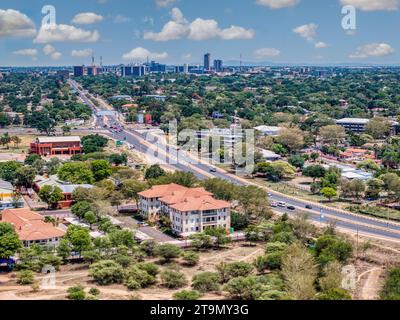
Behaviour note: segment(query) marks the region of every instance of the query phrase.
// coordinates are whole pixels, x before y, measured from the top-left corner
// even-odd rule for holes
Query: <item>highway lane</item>
[[[400,240],[400,225],[359,215],[355,215],[343,212],[334,208],[329,208],[320,204],[312,202],[312,210],[306,210],[309,217],[312,221],[326,225],[327,223],[334,222],[339,227],[350,231],[353,233],[359,232],[374,236]],[[177,170],[188,172],[193,172],[199,179],[205,179],[211,176],[225,180],[238,185],[251,185],[251,182],[245,182],[239,178],[221,171],[213,172],[210,171],[213,166],[202,163],[194,163],[190,160],[194,159],[184,153],[186,152],[178,151],[178,158],[168,155],[163,155],[164,160],[166,160],[169,165]],[[112,138],[118,140],[125,141],[133,146],[142,153],[146,153],[150,152],[157,157],[157,152],[151,149],[144,143],[146,139],[146,134],[141,134],[135,131],[125,130],[121,132],[115,132],[103,131],[103,133]],[[269,200],[276,202],[284,202],[289,206],[293,206],[297,209],[294,211],[283,208],[274,208],[275,211],[292,215],[298,214],[305,209],[306,205],[310,204],[310,201],[301,200],[270,191]],[[81,93],[82,100],[96,111],[96,106]],[[104,124],[102,118],[97,118],[97,125],[102,127]],[[109,122],[119,122],[117,118],[109,117]],[[170,148],[162,145],[159,156],[163,150],[166,151]],[[151,147],[154,148],[154,143]],[[79,91],[77,87],[74,88]]]

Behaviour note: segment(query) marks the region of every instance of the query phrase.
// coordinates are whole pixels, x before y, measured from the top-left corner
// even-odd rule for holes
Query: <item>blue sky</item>
[[[178,64],[189,63],[201,63],[204,52],[210,52],[215,59],[238,60],[241,53],[244,61],[269,61],[277,63],[364,63],[396,64],[400,62],[398,29],[400,31],[399,0],[200,0],[54,0],[50,1],[2,0],[0,6],[0,65],[60,65],[89,64],[92,50],[98,62],[99,55],[103,56],[104,64],[112,64],[144,61],[148,57],[162,62]],[[342,28],[342,6],[349,4],[355,6],[357,19],[356,30],[351,32]],[[43,5],[53,5],[56,10],[56,26],[45,29],[41,28],[43,16],[42,11]]]

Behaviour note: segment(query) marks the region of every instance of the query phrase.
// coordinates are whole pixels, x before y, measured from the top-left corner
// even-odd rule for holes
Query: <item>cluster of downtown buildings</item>
[[[198,74],[204,74],[228,72],[232,72],[234,68],[225,68],[223,65],[223,61],[219,59],[212,61],[210,52],[204,55],[204,62],[203,66],[199,65],[191,65],[187,64],[179,65],[168,65],[159,63],[155,61],[152,61],[141,64],[136,64],[122,65],[115,67],[103,67],[101,63],[100,66],[96,66],[93,61],[91,66],[74,66],[73,69],[75,77],[86,76],[95,76],[104,73],[114,73],[124,77],[130,77],[128,76],[138,77],[153,73],[175,73]]]

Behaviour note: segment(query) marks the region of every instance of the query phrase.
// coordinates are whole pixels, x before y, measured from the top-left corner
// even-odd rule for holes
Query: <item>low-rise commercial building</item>
[[[65,235],[65,231],[55,226],[51,223],[46,223],[43,216],[28,209],[5,209],[1,215],[0,221],[8,223],[14,226],[14,228],[20,239],[26,247],[36,244],[47,246],[54,246],[58,245],[60,239]]]
[[[225,201],[215,199],[211,193],[202,188],[188,188],[175,184],[155,186],[150,189],[143,192],[139,193],[139,209],[145,217],[151,220],[155,220],[161,216],[165,216],[170,219],[172,231],[180,236],[185,237],[198,232],[202,232],[208,228],[223,228],[229,231],[231,226],[230,213],[230,203]]]
[[[49,186],[56,187],[60,188],[65,198],[58,202],[58,208],[62,209],[64,208],[68,208],[72,206],[74,202],[72,195],[74,191],[78,188],[84,188],[89,189],[94,186],[87,184],[72,184],[65,182],[59,180],[57,176],[52,176],[48,177],[42,176],[37,176],[34,181],[33,188],[37,193],[45,186]]]
[[[347,130],[356,133],[362,133],[366,131],[367,126],[371,120],[372,119],[356,118],[343,118],[345,119],[338,120],[337,119],[336,124],[341,126],[345,128]],[[391,133],[392,135],[396,133],[396,128],[399,124],[398,122],[394,121],[392,121],[392,128]]]
[[[76,136],[67,136],[63,137],[38,137],[34,143],[31,143],[30,152],[44,156],[65,155],[71,155],[80,154],[82,151],[81,141],[80,137]]]

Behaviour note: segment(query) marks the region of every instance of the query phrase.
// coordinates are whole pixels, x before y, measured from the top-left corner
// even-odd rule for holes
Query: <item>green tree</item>
[[[111,166],[109,162],[106,160],[95,160],[91,162],[91,168],[95,181],[100,181],[107,178],[111,176],[112,172]]]
[[[219,280],[219,276],[217,273],[209,272],[204,272],[195,275],[192,280],[192,288],[202,293],[211,292],[218,292],[220,289]]]
[[[157,179],[161,177],[166,175],[166,172],[158,165],[152,165],[146,170],[145,174],[145,178],[146,180],[151,179]]]
[[[89,269],[89,275],[94,278],[97,283],[104,286],[109,285],[115,283],[122,283],[124,279],[124,270],[119,264],[114,261],[110,260],[104,260],[98,262],[91,265]]]
[[[87,201],[77,201],[71,208],[71,212],[78,217],[82,219],[84,218],[86,213],[88,212],[92,212],[93,208],[91,203]]]
[[[12,256],[21,248],[22,244],[22,243],[19,239],[18,235],[15,231],[13,226],[11,224],[3,222],[0,222],[0,259],[6,259]]]
[[[166,270],[161,273],[161,275],[162,285],[170,289],[175,289],[180,288],[186,286],[188,281],[187,280],[185,274],[182,273],[178,271],[170,270]]]
[[[76,184],[92,184],[95,180],[92,171],[91,172],[90,167],[87,163],[81,162],[69,162],[71,163],[66,163],[61,166],[58,171],[58,177],[63,181],[67,181]]]
[[[155,251],[155,255],[161,257],[163,261],[164,262],[168,262],[174,258],[178,258],[181,254],[181,249],[175,245],[169,244],[161,244],[156,247]]]
[[[294,299],[299,300],[309,300],[313,299],[316,293],[314,286],[317,276],[317,266],[312,255],[310,253],[301,243],[295,243],[287,248],[287,253],[282,260],[282,272],[289,295]]]
[[[56,186],[46,185],[41,188],[38,194],[39,198],[44,202],[48,204],[49,208],[55,208],[58,204],[58,202],[64,199],[64,196],[61,189],[60,188]]]
[[[335,189],[328,187],[321,189],[321,194],[325,197],[330,201],[333,200],[331,199],[337,196],[337,191]]]

